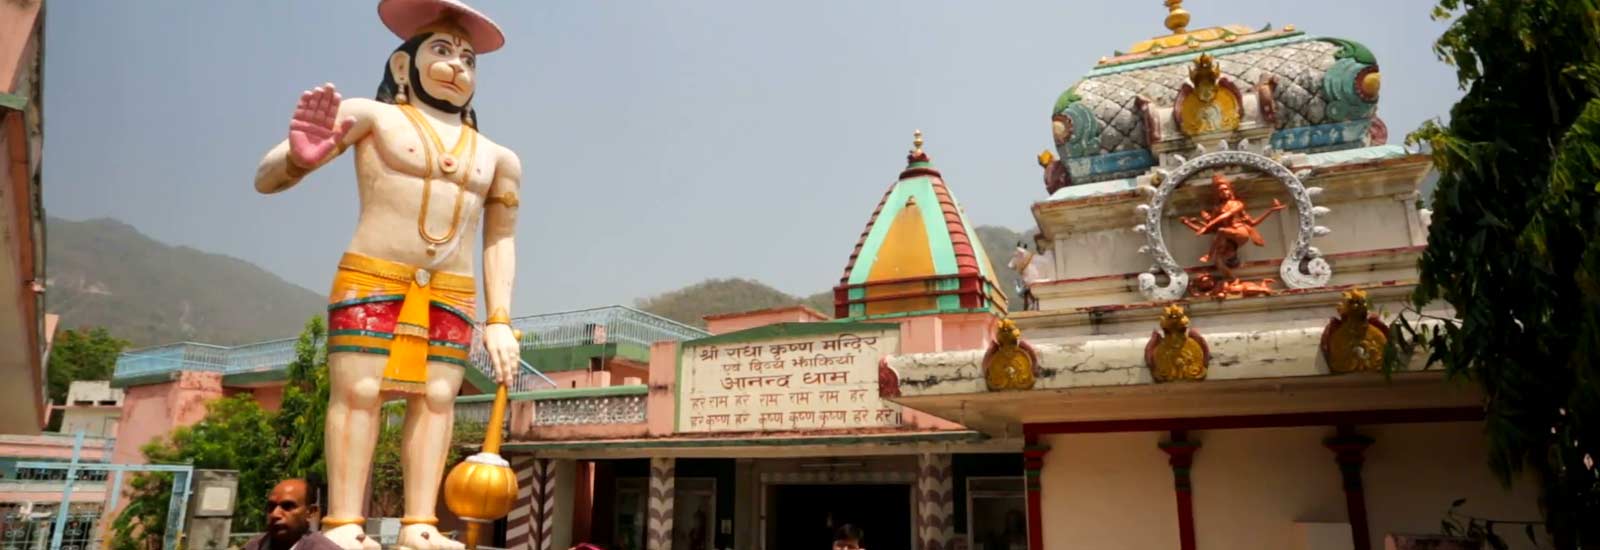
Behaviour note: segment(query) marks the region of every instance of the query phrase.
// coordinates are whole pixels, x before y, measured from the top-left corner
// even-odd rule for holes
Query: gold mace
[[[499,453],[502,442],[502,426],[508,398],[508,388],[503,384],[497,386],[482,451],[465,459],[450,472],[445,481],[443,491],[447,508],[466,523],[465,546],[470,550],[477,547],[485,528],[508,514],[514,502],[518,488],[515,474],[508,463]]]

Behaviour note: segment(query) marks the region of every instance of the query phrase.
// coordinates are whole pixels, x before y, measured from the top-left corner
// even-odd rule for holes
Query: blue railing
[[[542,349],[606,343],[627,343],[646,347],[659,341],[679,341],[707,337],[709,333],[694,327],[636,309],[620,305],[528,316],[513,319],[512,326],[522,331],[522,344],[524,349]]]
[[[512,320],[513,327],[523,332],[521,340],[522,349],[529,350],[607,343],[627,343],[646,347],[658,341],[679,341],[709,336],[705,331],[626,306],[605,307],[520,317]],[[186,342],[124,352],[118,357],[113,379],[125,379],[183,371],[219,372],[223,375],[284,369],[294,360],[297,338],[288,338],[232,347]],[[481,326],[474,331],[470,360],[481,372],[492,377],[493,369],[483,348]],[[535,390],[549,380],[525,362],[513,390]]]

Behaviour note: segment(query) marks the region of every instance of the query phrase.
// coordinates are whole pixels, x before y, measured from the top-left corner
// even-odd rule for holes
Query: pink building
[[[1005,297],[971,226],[942,176],[922,150],[920,136],[903,172],[888,184],[882,202],[871,213],[835,291],[835,318],[798,306],[707,317],[708,334],[649,343],[646,378],[515,393],[505,452],[532,493],[507,518],[504,547],[561,549],[585,541],[618,550],[829,547],[834,529],[848,523],[864,528],[873,547],[928,548],[930,543],[950,544],[954,531],[972,526],[999,534],[1019,526],[1025,510],[1020,438],[992,437],[890,401],[879,389],[886,358],[900,354],[983,348],[1005,310]],[[615,324],[587,330],[614,334]],[[463,398],[458,406],[477,406],[478,398]]]
[[[44,369],[48,335],[44,305],[45,264],[40,170],[43,140],[42,135],[41,77],[44,18],[42,1],[0,3],[0,224],[7,238],[0,245],[0,378],[9,381],[0,385],[0,434],[38,434],[49,418],[44,390]]]

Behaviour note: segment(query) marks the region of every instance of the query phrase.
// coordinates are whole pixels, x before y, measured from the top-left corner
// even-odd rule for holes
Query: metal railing
[[[528,316],[512,319],[512,326],[523,332],[520,342],[522,350],[530,350],[622,342],[646,347],[660,341],[680,341],[710,336],[705,331],[633,308],[621,305]],[[186,342],[124,352],[119,356],[114,372],[114,380],[184,371],[219,372],[223,375],[284,369],[294,360],[297,338],[288,338],[232,347]],[[527,391],[554,386],[553,382],[525,361],[510,389],[514,391]],[[474,328],[469,361],[482,373],[493,378],[493,368],[482,343],[482,324]]]
[[[522,344],[524,349],[538,349],[621,342],[642,346],[649,346],[660,341],[679,341],[707,337],[709,333],[697,328],[627,306],[614,305],[603,307],[527,316],[513,319],[512,326],[522,331]]]

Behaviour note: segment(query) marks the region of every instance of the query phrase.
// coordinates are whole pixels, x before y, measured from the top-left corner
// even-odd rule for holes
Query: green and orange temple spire
[[[867,222],[835,291],[835,318],[861,320],[950,313],[990,313],[1003,316],[1006,310],[1004,293],[996,283],[997,277],[972,225],[925,150],[922,131],[914,132],[913,147],[907,155],[907,165],[885,194]]]

